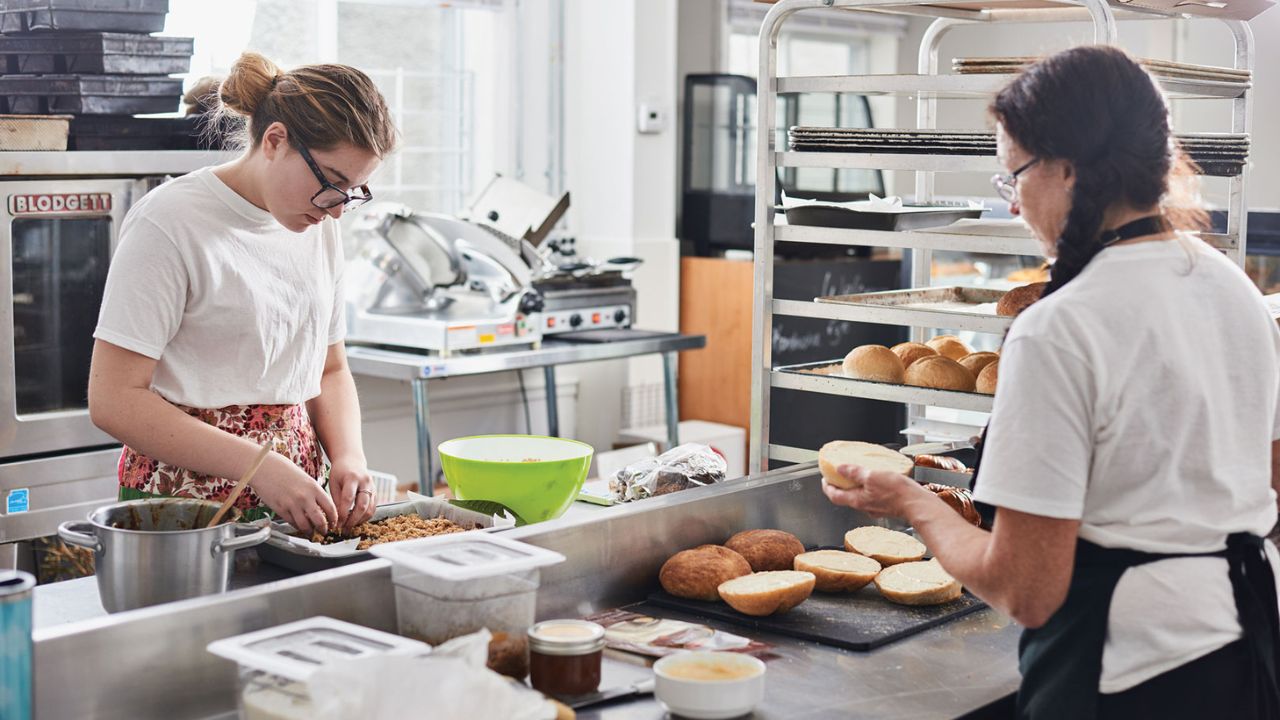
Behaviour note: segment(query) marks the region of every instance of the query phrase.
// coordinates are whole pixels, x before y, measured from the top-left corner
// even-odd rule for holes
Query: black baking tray
[[[986,209],[963,206],[950,207],[935,205],[924,206],[907,204],[903,207],[937,207],[946,208],[924,212],[881,212],[850,209],[826,205],[796,206],[784,209],[788,225],[796,225],[851,229],[902,231],[945,226],[965,218],[979,218]]]
[[[31,31],[76,30],[148,33],[163,31],[169,7],[169,0],[4,0],[0,7],[0,33],[8,34]]]
[[[68,149],[84,151],[157,150],[185,150],[208,149],[217,142],[204,134],[204,116],[174,117],[87,116],[74,116],[70,124]]]
[[[177,111],[182,93],[182,79],[159,76],[96,75],[68,75],[35,76],[15,75],[0,75],[0,112],[11,114],[29,114],[124,115],[171,112]]]
[[[0,59],[5,74],[96,74],[163,75],[188,72],[194,45],[193,38],[163,37],[103,32],[46,33],[0,36]]]
[[[674,609],[710,619],[716,619],[752,630],[772,633],[854,651],[868,651],[916,634],[987,607],[985,603],[966,591],[955,601],[937,606],[909,606],[892,603],[881,597],[873,583],[854,593],[840,594],[815,593],[798,606],[785,613],[763,617],[753,617],[737,612],[723,602],[708,602],[679,598],[662,591],[650,594],[646,602],[626,609],[652,615],[657,611],[645,607]]]

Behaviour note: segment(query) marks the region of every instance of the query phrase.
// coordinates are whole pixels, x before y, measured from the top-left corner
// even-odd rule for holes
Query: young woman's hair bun
[[[256,52],[244,52],[234,64],[219,88],[219,97],[223,107],[243,116],[252,117],[272,91],[282,73],[281,69],[271,60]]]
[[[255,52],[244,52],[219,88],[219,105],[215,121],[229,120],[239,131],[232,133],[235,145],[256,149],[268,127],[281,122],[288,130],[290,141],[312,149],[326,150],[344,144],[370,151],[383,158],[394,150],[397,134],[384,98],[370,77],[354,67],[338,64],[317,64],[300,66],[285,72],[269,59]]]

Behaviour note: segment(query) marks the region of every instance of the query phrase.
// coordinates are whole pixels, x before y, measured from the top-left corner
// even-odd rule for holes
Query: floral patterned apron
[[[274,451],[290,459],[309,475],[323,483],[327,472],[313,426],[303,404],[291,405],[237,405],[214,409],[199,409],[177,406],[180,410],[206,423],[237,436],[246,438],[260,445],[269,440]],[[226,499],[237,479],[218,478],[164,463],[140,453],[125,445],[118,464],[119,498],[125,500],[155,497],[192,497],[220,502]],[[234,504],[243,519],[250,520],[268,515],[270,511],[251,488],[246,488]]]

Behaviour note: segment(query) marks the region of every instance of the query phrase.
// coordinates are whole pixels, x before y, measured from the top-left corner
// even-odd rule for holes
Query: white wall
[[[646,329],[674,330],[678,329],[678,244],[675,238],[675,205],[678,179],[676,132],[676,0],[566,0],[566,176],[573,198],[568,220],[569,231],[577,238],[579,252],[598,258],[632,254],[646,261],[633,278],[639,299],[636,324]],[[654,357],[566,368],[580,383],[581,395],[592,399],[579,408],[581,439],[601,448],[610,446],[622,425],[621,410],[624,389],[661,382],[661,360]],[[640,134],[637,129],[638,106],[643,101],[666,115],[665,129],[656,134]]]

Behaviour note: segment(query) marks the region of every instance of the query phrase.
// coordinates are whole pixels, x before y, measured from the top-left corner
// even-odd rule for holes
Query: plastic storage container
[[[434,645],[484,628],[522,639],[534,620],[541,568],[564,561],[564,555],[528,544],[489,534],[462,533],[374,546],[370,550],[373,554],[391,561],[399,633]]]
[[[239,664],[239,688],[237,702],[240,720],[309,720],[314,714],[306,683],[311,674],[328,662],[385,654],[421,656],[430,652],[430,648],[417,641],[326,617],[314,617],[308,619],[213,642],[207,647],[210,652]]]

